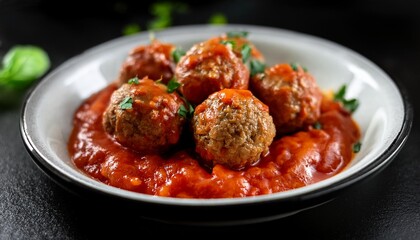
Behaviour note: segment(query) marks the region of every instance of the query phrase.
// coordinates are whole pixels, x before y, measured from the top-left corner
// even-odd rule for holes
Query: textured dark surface
[[[328,203],[283,219],[253,225],[222,227],[193,227],[165,224],[134,217],[129,212],[114,210],[108,213],[103,205],[81,199],[58,186],[37,168],[26,151],[20,136],[19,125],[21,102],[19,97],[15,104],[0,107],[0,239],[89,239],[122,236],[139,238],[150,237],[168,238],[174,236],[183,238],[220,237],[226,234],[236,234],[236,238],[255,234],[277,238],[292,236],[316,239],[420,239],[420,129],[415,116],[411,133],[406,144],[396,158],[382,171],[350,188]],[[415,114],[420,111],[420,102],[417,95],[420,88],[420,1],[413,1],[349,1],[342,3],[335,1],[296,1],[245,1],[216,1],[205,4],[197,4],[187,0],[191,11],[174,19],[173,25],[206,23],[211,13],[218,11],[225,13],[230,23],[254,24],[283,28],[311,34],[331,40],[350,48],[369,58],[408,90]],[[124,14],[114,10],[114,1],[105,1],[99,6],[78,0],[66,2],[58,1],[0,0],[0,53],[4,53],[15,44],[35,44],[44,48],[50,55],[53,69],[68,59],[91,47],[120,36],[122,27],[127,23],[136,22],[144,25],[149,18],[147,7],[136,3],[129,3]]]

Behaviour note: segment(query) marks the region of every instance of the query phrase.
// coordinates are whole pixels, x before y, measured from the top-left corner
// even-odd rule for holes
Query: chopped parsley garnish
[[[263,73],[265,70],[266,64],[262,62],[254,59],[251,59],[250,64],[250,72],[251,76],[254,76],[259,73]]]
[[[231,45],[232,48],[234,48],[236,44],[236,42],[232,40],[221,40],[220,43],[226,45]]]
[[[243,63],[247,62],[251,55],[251,48],[248,44],[244,44],[242,47],[241,52]]]
[[[297,72],[299,69],[299,65],[303,70],[305,72],[309,71],[308,70],[306,67],[302,66],[298,63],[290,63],[290,65],[294,72],[295,71]]]
[[[360,150],[361,148],[361,144],[362,143],[358,142],[353,145],[352,149],[354,153],[358,153]]]
[[[173,93],[177,88],[181,86],[182,85],[178,82],[177,82],[175,78],[173,78],[168,82],[167,87],[167,92],[169,93]]]
[[[321,123],[317,121],[317,123],[316,121],[313,125],[314,128],[318,130],[322,129],[322,124]]]
[[[136,77],[134,77],[128,80],[128,83],[131,84],[139,84],[139,79],[136,75]]]
[[[343,85],[338,91],[338,92],[334,94],[334,100],[342,103],[345,109],[352,113],[357,109],[359,105],[359,101],[356,99],[346,99],[345,97],[346,89],[346,85]]]
[[[178,63],[182,56],[183,56],[187,53],[182,49],[180,48],[176,48],[176,49],[172,51],[172,57],[175,63]]]
[[[223,25],[227,23],[228,21],[225,15],[221,13],[214,13],[209,19],[209,24],[216,25]]]
[[[290,65],[293,70],[294,71],[298,71],[298,64],[296,63],[290,63]]]
[[[249,33],[246,31],[229,31],[231,32],[227,32],[226,34],[228,38],[237,38],[241,37],[245,38],[247,37]]]
[[[188,109],[183,105],[181,105],[178,111],[178,113],[181,117],[185,118],[189,118],[193,115],[194,111],[194,109],[192,105],[188,102],[187,103]]]
[[[131,97],[127,97],[119,104],[119,108],[124,110],[127,109],[132,109],[132,107],[133,99]]]

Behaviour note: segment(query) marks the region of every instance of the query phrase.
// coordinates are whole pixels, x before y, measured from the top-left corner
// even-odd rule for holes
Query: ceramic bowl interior
[[[107,194],[142,202],[157,204],[184,206],[220,206],[244,204],[269,201],[276,201],[304,196],[314,192],[321,193],[332,187],[339,188],[368,175],[392,159],[404,142],[410,128],[411,118],[407,110],[407,103],[400,89],[388,75],[373,63],[359,54],[347,48],[324,39],[295,32],[258,26],[228,25],[221,27],[201,25],[175,27],[155,33],[155,37],[163,41],[172,43],[187,50],[193,44],[224,32],[242,30],[249,32],[249,38],[265,56],[268,64],[297,62],[307,67],[323,90],[336,90],[344,84],[348,84],[346,97],[359,99],[360,105],[353,116],[362,130],[362,149],[344,171],[326,180],[308,186],[293,190],[249,198],[223,199],[183,199],[156,197],[127,191],[103,184],[89,177],[75,167],[69,157],[66,146],[72,126],[73,114],[82,101],[105,86],[116,78],[122,63],[130,50],[136,46],[149,43],[149,33],[142,33],[113,40],[93,48],[69,60],[46,76],[29,94],[23,109],[21,125],[22,135],[28,149],[37,161],[61,179],[79,185]]]

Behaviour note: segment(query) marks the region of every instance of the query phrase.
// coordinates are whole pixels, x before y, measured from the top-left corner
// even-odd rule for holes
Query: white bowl
[[[212,224],[238,224],[265,221],[286,216],[331,200],[336,194],[384,167],[394,158],[405,142],[410,131],[412,122],[412,109],[400,87],[383,71],[372,62],[350,49],[320,38],[286,30],[258,26],[238,25],[212,26],[206,25],[178,26],[154,34],[158,39],[188,49],[192,44],[228,31],[241,30],[250,32],[248,37],[264,55],[269,64],[284,62],[298,62],[310,69],[322,89],[337,89],[344,84],[348,85],[346,97],[358,98],[361,104],[353,116],[360,126],[362,133],[362,148],[350,165],[342,172],[330,178],[308,186],[288,191],[254,197],[223,199],[186,199],[159,197],[122,190],[94,180],[77,169],[69,157],[66,144],[72,127],[73,113],[83,100],[115,79],[122,63],[130,50],[136,46],[149,43],[149,33],[142,33],[116,39],[97,46],[69,60],[46,76],[28,95],[21,115],[21,134],[28,150],[37,165],[59,184],[75,192],[94,197],[98,195],[112,201],[122,201],[139,210],[139,214],[145,217],[165,221],[175,221],[179,223]]]

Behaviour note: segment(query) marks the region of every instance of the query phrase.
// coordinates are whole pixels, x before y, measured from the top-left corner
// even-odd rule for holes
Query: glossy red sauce
[[[301,187],[331,177],[344,169],[354,156],[352,145],[360,139],[360,132],[358,126],[347,112],[341,109],[340,105],[329,100],[323,99],[320,121],[323,130],[310,128],[300,132],[274,140],[267,155],[263,157],[258,164],[240,171],[235,171],[219,165],[215,166],[210,170],[201,166],[191,147],[181,147],[168,156],[152,155],[141,155],[122,146],[104,131],[102,124],[102,114],[105,110],[115,86],[111,85],[103,90],[93,95],[83,103],[75,113],[74,128],[69,139],[68,148],[72,159],[77,167],[90,176],[106,184],[127,190],[154,195],[185,198],[223,198],[253,196],[277,192]]]

